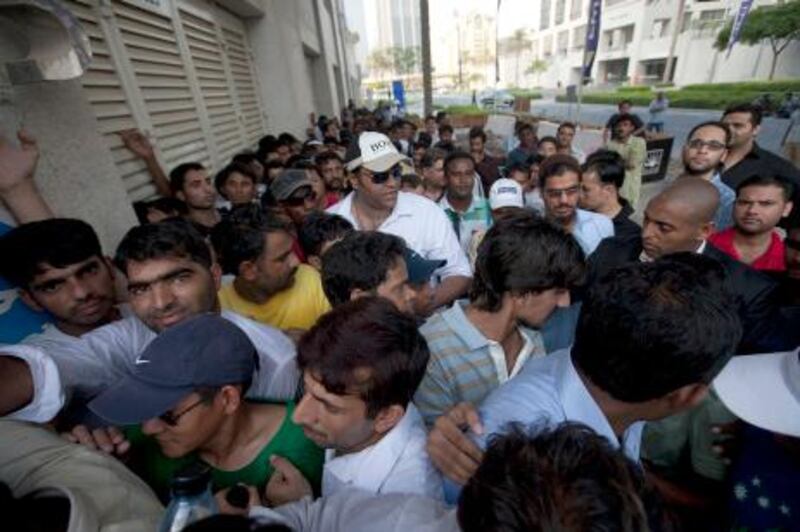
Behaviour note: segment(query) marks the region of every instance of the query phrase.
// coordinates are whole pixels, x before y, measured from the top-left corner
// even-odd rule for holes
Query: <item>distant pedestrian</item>
[[[664,117],[669,106],[669,102],[663,91],[659,91],[649,105],[649,120],[647,126],[647,132],[663,133],[664,129]]]

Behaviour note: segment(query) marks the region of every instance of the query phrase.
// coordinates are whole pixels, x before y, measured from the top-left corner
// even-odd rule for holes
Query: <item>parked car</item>
[[[484,108],[495,108],[495,97],[497,100],[497,108],[506,108],[511,109],[514,105],[515,97],[507,90],[489,90],[481,93],[479,100],[480,106]]]

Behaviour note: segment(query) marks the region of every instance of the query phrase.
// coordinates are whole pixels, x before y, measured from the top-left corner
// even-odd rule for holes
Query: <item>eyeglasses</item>
[[[299,188],[298,192],[283,201],[287,206],[296,207],[301,206],[308,200],[315,201],[317,197],[317,193],[310,188],[300,189]]]
[[[400,181],[401,177],[401,169],[399,165],[396,165],[384,172],[370,172],[370,176],[373,183],[377,185],[386,183],[390,177]]]
[[[158,419],[162,421],[169,426],[174,427],[179,423],[180,418],[204,402],[206,400],[202,398],[181,412],[177,414],[173,414],[172,412],[167,412],[158,416]]]
[[[564,195],[568,197],[578,194],[580,190],[580,186],[577,186],[564,189],[546,189],[544,192],[547,197],[553,199],[557,199]]]
[[[688,142],[689,148],[697,150],[707,147],[711,151],[720,151],[726,148],[726,146],[724,143],[717,141],[705,141],[701,139],[694,139]]]

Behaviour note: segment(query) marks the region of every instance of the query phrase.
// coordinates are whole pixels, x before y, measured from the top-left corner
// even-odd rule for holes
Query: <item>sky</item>
[[[497,4],[495,0],[429,0],[429,12],[431,27],[431,37],[432,47],[437,41],[437,35],[447,33],[455,26],[456,14],[466,14],[474,11],[490,15],[496,14]],[[375,19],[376,3],[372,0],[344,0],[345,14],[350,29],[359,33],[360,41],[357,47],[357,60],[363,63],[370,50],[370,44],[378,41],[377,26],[368,22]],[[520,27],[533,27],[539,6],[539,0],[501,0],[498,31],[501,38],[511,34]]]

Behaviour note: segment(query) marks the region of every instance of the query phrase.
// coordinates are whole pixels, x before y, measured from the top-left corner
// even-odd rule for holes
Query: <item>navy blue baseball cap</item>
[[[427,283],[430,279],[434,271],[446,264],[447,260],[432,260],[426,259],[413,250],[407,247],[404,258],[407,266],[409,283],[414,284],[420,284]]]
[[[257,352],[252,342],[240,328],[217,314],[202,314],[167,329],[156,337],[136,359],[133,373],[123,378],[93,399],[88,406],[97,415],[116,424],[134,424],[160,416],[197,389],[250,382],[257,367]]]

